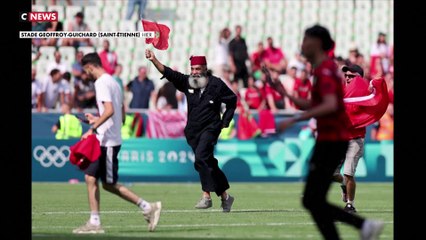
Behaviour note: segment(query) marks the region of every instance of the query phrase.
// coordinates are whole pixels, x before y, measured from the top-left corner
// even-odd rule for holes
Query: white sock
[[[91,220],[89,220],[91,224],[98,226],[101,224],[100,219],[99,213],[97,212],[91,212],[90,219]]]
[[[151,206],[149,202],[146,201],[141,198],[138,201],[137,205],[143,210],[143,212],[147,213],[148,212],[151,210]]]
[[[347,204],[351,204],[353,206],[354,205],[354,201],[347,200]]]
[[[226,197],[227,198],[223,199],[223,198],[222,196],[223,201],[224,199],[225,201],[229,199],[229,194],[227,192]]]

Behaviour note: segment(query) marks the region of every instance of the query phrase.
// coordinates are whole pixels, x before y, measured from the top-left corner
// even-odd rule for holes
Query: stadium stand
[[[312,0],[295,1],[289,0],[277,1],[273,0],[257,1],[250,0],[246,1],[233,0],[225,1],[174,0],[162,0],[158,1],[148,1],[147,11],[156,12],[163,10],[172,10],[176,15],[176,19],[151,19],[168,25],[171,29],[168,51],[158,51],[158,58],[184,72],[188,69],[187,60],[190,55],[200,54],[207,55],[207,61],[213,63],[214,59],[214,47],[218,40],[219,31],[228,26],[233,34],[236,24],[243,25],[243,35],[246,39],[249,54],[255,51],[258,41],[264,41],[269,36],[273,37],[274,41],[283,51],[288,58],[292,58],[299,51],[304,29],[308,26],[319,22],[329,28],[336,41],[335,55],[347,58],[349,47],[355,44],[365,56],[369,55],[371,45],[376,39],[378,32],[384,32],[388,34],[389,44],[393,44],[393,0],[387,1],[374,0],[364,1],[358,0],[348,1],[328,0],[330,1]],[[37,0],[32,9],[36,11],[58,11],[60,20],[64,23],[65,31],[68,23],[78,11],[83,11],[87,23],[92,31],[125,31],[144,30],[135,13],[133,19],[126,22],[125,17],[127,7],[127,0],[108,1],[104,0],[97,0],[75,1],[74,6],[66,6],[65,1],[60,1],[54,6],[48,6],[48,0]],[[128,79],[136,75],[137,66],[144,62],[144,50],[147,46],[143,40],[135,39],[111,39],[111,48],[119,54],[119,61],[124,65],[123,79]],[[40,47],[41,57],[35,64],[37,69],[50,59],[55,47]],[[74,57],[73,51],[68,47],[57,46],[68,62],[72,64]],[[93,39],[94,47],[80,47],[85,53],[100,49],[102,45],[102,39]],[[153,76],[156,87],[160,85],[160,80]],[[39,70],[38,74],[45,74]],[[150,72],[155,75],[155,70]]]

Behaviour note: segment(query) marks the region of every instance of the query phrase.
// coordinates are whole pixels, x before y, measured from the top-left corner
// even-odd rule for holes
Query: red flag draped
[[[174,110],[170,111],[148,111],[147,136],[149,138],[175,138],[184,137],[184,129],[186,125],[187,119],[186,113],[184,113],[177,111]]]
[[[155,38],[146,38],[146,43],[148,44],[152,43],[153,46],[157,49],[162,50],[166,50],[168,47],[168,42],[170,30],[170,28],[163,24],[159,24],[155,22],[151,22],[146,20],[141,20],[143,25],[144,31],[151,31],[155,32]]]
[[[259,123],[258,125],[262,132],[262,136],[267,136],[268,134],[272,134],[276,133],[276,127],[275,123],[274,116],[270,110],[268,109],[264,109],[259,112]]]
[[[346,106],[346,112],[349,117],[350,121],[350,126],[356,128],[365,127],[374,123],[378,121],[385,113],[389,103],[389,99],[387,87],[385,80],[381,78],[371,80],[370,85],[372,86],[373,92],[367,95],[356,96],[360,94],[355,94],[356,97],[344,98],[345,108]],[[354,92],[356,91],[360,91],[365,93],[365,87],[361,86],[365,84],[358,80],[355,84],[350,84],[346,91],[350,91]]]
[[[77,142],[77,143],[70,147],[70,162],[75,165],[76,165],[82,170],[83,170],[88,167],[91,163],[97,161],[101,154],[100,144],[95,134],[91,134],[93,135],[89,135],[86,139],[83,139]]]

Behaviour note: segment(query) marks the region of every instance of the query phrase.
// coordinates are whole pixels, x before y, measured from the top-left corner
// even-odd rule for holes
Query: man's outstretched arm
[[[175,71],[168,67],[163,65],[155,56],[155,55],[151,50],[147,49],[146,48],[145,55],[146,53],[146,58],[152,62],[159,72],[163,74],[163,78],[162,76],[161,79],[165,78],[171,82],[172,82],[176,89],[180,91],[185,92],[188,88],[188,76],[185,75],[177,71]]]
[[[152,51],[148,49],[146,49],[145,52],[146,58],[151,61],[160,73],[164,74],[165,70],[165,68],[163,64],[157,59]]]

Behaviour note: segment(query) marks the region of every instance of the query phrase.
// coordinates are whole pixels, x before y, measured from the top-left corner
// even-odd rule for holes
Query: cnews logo
[[[36,22],[54,22],[58,21],[58,12],[29,12],[27,13],[22,13],[21,16],[21,20],[25,21]]]

